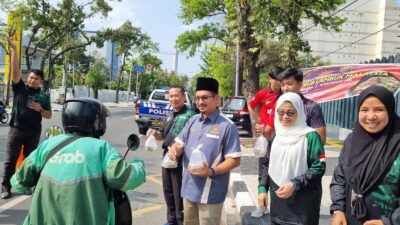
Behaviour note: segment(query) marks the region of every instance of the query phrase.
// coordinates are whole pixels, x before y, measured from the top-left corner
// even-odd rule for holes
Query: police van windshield
[[[169,96],[168,91],[155,91],[152,97],[153,101],[154,100],[169,101]],[[187,100],[188,96],[186,95],[185,103],[187,103]]]

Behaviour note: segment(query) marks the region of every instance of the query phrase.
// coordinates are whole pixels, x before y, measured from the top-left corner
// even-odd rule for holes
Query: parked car
[[[236,124],[239,130],[241,130],[246,131],[248,136],[252,138],[252,129],[250,115],[248,110],[247,103],[245,97],[241,96],[236,96],[229,99],[227,100],[224,105],[222,109],[222,112]]]

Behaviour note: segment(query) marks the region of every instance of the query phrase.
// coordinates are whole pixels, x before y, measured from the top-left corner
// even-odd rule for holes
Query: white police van
[[[153,128],[158,129],[162,127],[169,113],[171,113],[173,109],[169,102],[169,97],[168,90],[160,89],[155,89],[150,95],[148,101],[140,101],[135,104],[136,116],[135,120],[138,126],[140,134],[146,134],[148,128]],[[190,109],[192,106],[192,102],[190,96],[185,91],[186,98],[185,103]]]

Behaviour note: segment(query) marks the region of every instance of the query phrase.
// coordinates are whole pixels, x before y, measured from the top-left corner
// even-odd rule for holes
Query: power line
[[[153,52],[157,54],[168,55],[174,55],[177,53],[167,52]],[[188,54],[179,53],[176,55],[182,55],[187,56]]]
[[[333,16],[347,8],[359,0],[354,0],[354,1],[350,3],[344,7],[337,11],[331,15],[329,16]],[[313,25],[307,28],[303,31],[299,34],[301,34],[307,31],[316,26],[317,25]]]
[[[385,27],[382,29],[368,35],[358,40],[344,46],[338,49],[328,53],[320,57],[322,58],[334,53],[335,53],[343,49],[348,47],[349,46],[359,42],[376,34],[393,26],[400,23],[400,20],[396,22],[386,27]]]

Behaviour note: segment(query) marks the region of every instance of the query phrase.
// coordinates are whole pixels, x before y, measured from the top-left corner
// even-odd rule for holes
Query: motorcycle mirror
[[[52,137],[62,134],[64,134],[64,133],[63,129],[57,126],[52,126],[48,128],[47,128],[45,132],[45,138],[46,140]]]
[[[133,134],[129,135],[129,136],[127,140],[127,145],[129,150],[134,151],[138,149],[140,144],[140,140],[138,136],[136,134]]]

